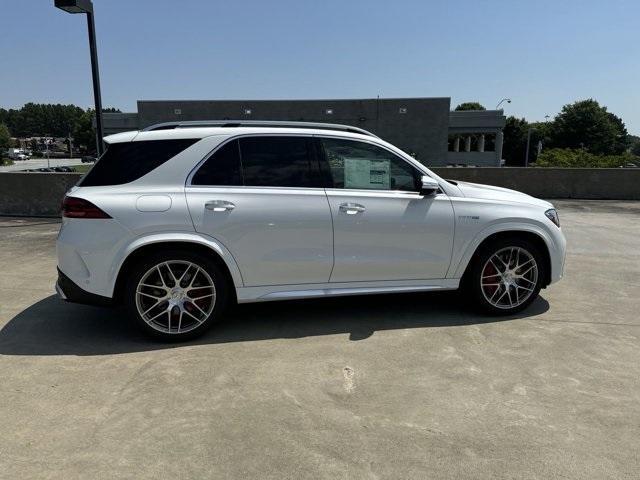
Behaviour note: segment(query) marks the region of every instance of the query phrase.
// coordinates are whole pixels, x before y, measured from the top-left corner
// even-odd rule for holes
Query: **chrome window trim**
[[[359,196],[375,196],[375,194],[385,194],[380,198],[397,198],[404,197],[420,199],[425,198],[425,195],[423,195],[418,192],[398,190],[366,189],[349,189],[329,188],[325,188],[326,194],[337,194]],[[447,196],[444,191],[440,190],[430,198],[435,198],[439,196]]]
[[[435,177],[419,162],[413,158],[409,159],[402,156],[386,146],[375,141],[376,137],[364,139],[350,137],[346,136],[311,133],[270,133],[262,132],[260,133],[240,133],[229,136],[217,145],[194,166],[187,177],[184,184],[185,188],[238,188],[246,190],[249,189],[282,189],[305,190],[323,190],[326,192],[381,192],[390,193],[413,194],[418,197],[423,198],[418,192],[413,192],[401,190],[347,189],[315,187],[300,187],[266,186],[224,185],[193,185],[192,182],[194,176],[197,171],[205,162],[221,148],[229,142],[246,137],[283,136],[290,137],[290,136],[322,139],[327,138],[368,143],[383,149],[411,166],[423,175],[426,175],[439,181],[439,177]],[[440,184],[440,189],[434,197],[448,194]]]

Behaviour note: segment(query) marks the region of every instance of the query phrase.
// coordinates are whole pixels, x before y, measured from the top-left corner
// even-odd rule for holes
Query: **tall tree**
[[[96,147],[96,134],[93,125],[94,110],[89,109],[76,121],[73,132],[74,142],[77,147],[84,147],[89,152],[95,151]]]
[[[629,135],[629,149],[631,153],[635,155],[640,156],[640,137],[638,136],[633,135]]]
[[[4,156],[6,150],[11,147],[11,136],[10,132],[8,128],[4,123],[0,123],[0,159]]]
[[[554,120],[549,133],[551,146],[558,148],[583,148],[594,154],[620,154],[626,150],[628,143],[628,133],[622,120],[593,99],[589,99],[565,105]]]
[[[459,104],[455,109],[455,111],[461,111],[478,110],[482,110],[482,111],[486,110],[486,108],[478,102],[466,102]]]
[[[503,156],[507,166],[523,166],[526,148],[527,133],[530,127],[527,121],[523,118],[520,119],[513,116],[507,117],[505,126],[503,130],[504,137],[503,150]]]
[[[76,120],[73,131],[74,142],[77,147],[84,147],[89,152],[95,152],[96,148],[96,132],[93,126],[93,120],[96,112],[92,109],[88,109]],[[122,113],[119,109],[111,107],[102,109],[103,113]]]
[[[19,110],[9,109],[6,114],[7,123],[12,132],[18,137],[41,136],[54,136],[59,137],[66,136],[73,128],[76,121],[82,114],[84,110],[74,105],[44,104],[27,103]]]
[[[86,111],[74,105],[28,103],[19,109],[7,109],[0,108],[0,123],[4,123],[16,137],[39,137],[43,136],[66,137],[71,133],[75,139],[75,146],[83,146],[90,151],[95,150],[95,131],[92,125],[94,112],[90,109]],[[106,113],[122,113],[119,109],[111,107],[102,109]]]

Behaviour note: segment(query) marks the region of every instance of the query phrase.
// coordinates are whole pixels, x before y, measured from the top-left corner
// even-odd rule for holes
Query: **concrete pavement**
[[[569,243],[565,280],[546,289],[530,309],[513,318],[480,317],[462,307],[456,294],[417,294],[248,305],[237,307],[222,324],[200,340],[182,346],[150,342],[129,327],[120,311],[64,303],[51,294],[55,275],[54,241],[58,226],[54,220],[0,218],[0,379],[0,478],[166,478],[373,479],[377,478],[580,479],[640,478],[640,202],[556,201]]]

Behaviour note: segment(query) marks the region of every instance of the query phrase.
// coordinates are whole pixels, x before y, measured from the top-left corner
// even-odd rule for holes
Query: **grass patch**
[[[76,165],[72,168],[75,168],[76,172],[85,174],[94,164],[92,163],[88,163],[90,164],[86,164]]]

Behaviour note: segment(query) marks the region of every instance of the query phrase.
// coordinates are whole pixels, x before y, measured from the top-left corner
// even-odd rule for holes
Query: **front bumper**
[[[549,251],[551,263],[551,271],[549,284],[552,284],[562,279],[564,274],[566,255],[566,246],[567,244],[566,239],[561,229],[557,228],[556,230],[551,230],[552,233],[553,247],[550,246]]]
[[[101,306],[109,306],[113,305],[113,300],[110,298],[91,293],[84,290],[76,284],[58,268],[58,279],[55,286],[55,289],[57,293],[63,300],[74,303]]]

